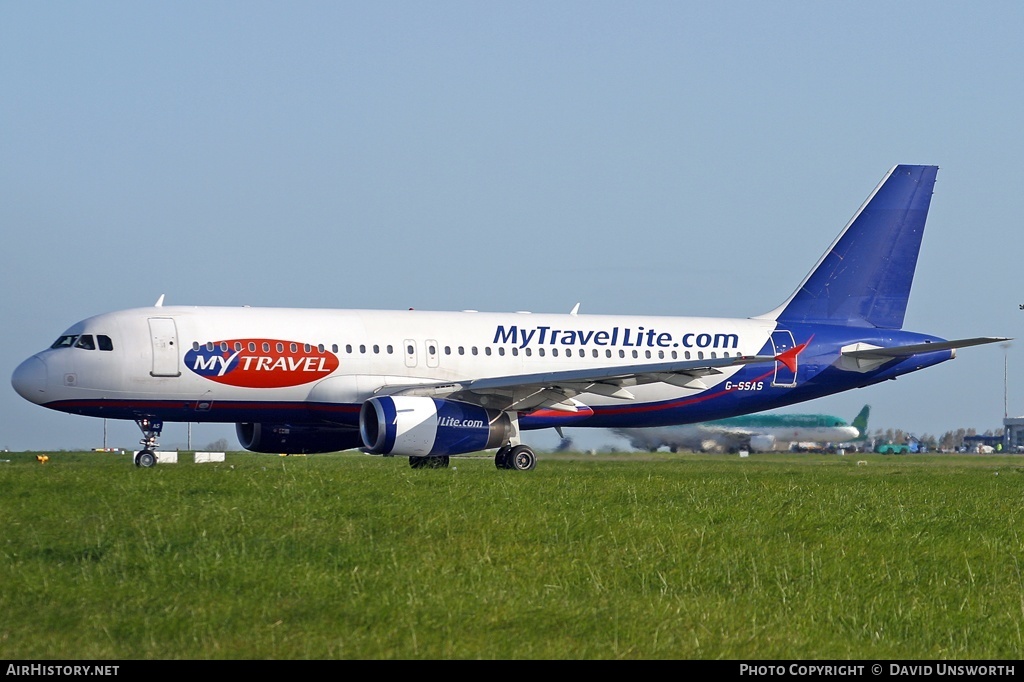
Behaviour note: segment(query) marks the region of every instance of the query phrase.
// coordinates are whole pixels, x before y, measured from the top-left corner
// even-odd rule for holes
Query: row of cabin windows
[[[255,352],[259,350],[265,353],[271,352],[271,343],[265,341],[258,344],[252,340],[244,344],[240,341],[236,341],[231,344],[227,342],[208,342],[204,345],[209,352],[218,349],[226,352],[231,350]],[[679,360],[679,351],[652,350],[648,349],[643,351],[632,349],[628,355],[626,349],[620,349],[616,352],[619,359],[634,358]],[[302,351],[309,354],[315,348],[318,353],[326,353],[326,347],[323,343],[314,347],[310,344],[301,344]],[[552,357],[560,357],[560,349],[556,348],[546,349],[541,347],[536,350],[539,357],[545,357],[549,349]],[[532,357],[534,349],[513,347],[509,350],[512,356],[518,356],[521,350],[528,357]],[[273,349],[278,353],[285,352],[286,344],[282,342],[275,342]],[[291,342],[287,344],[288,352],[297,353],[300,347],[299,343]],[[562,357],[574,358],[573,349],[562,349]],[[374,343],[370,348],[374,354],[381,354],[382,346]],[[433,356],[437,354],[437,346],[431,345],[427,347],[428,355]],[[457,346],[455,352],[460,356],[466,354],[466,346]],[[368,346],[360,343],[357,350],[361,354],[367,354]],[[497,356],[505,356],[507,352],[505,346],[498,346]],[[482,349],[485,356],[492,356],[493,352],[492,347],[487,346]],[[345,353],[350,355],[354,353],[353,345],[345,344]],[[604,354],[605,358],[614,358],[613,349],[605,349]],[[469,348],[470,354],[475,356],[480,354],[479,348],[474,346]],[[394,347],[389,344],[384,347],[385,352],[390,355],[394,353]],[[415,354],[415,348],[410,344],[406,349],[406,353],[411,356]],[[339,353],[340,349],[338,344],[331,344],[331,353]],[[444,354],[449,356],[453,354],[453,348],[445,345]],[[705,359],[705,351],[696,351],[696,359]],[[591,356],[598,359],[601,355],[599,349],[594,348]],[[586,350],[582,348],[576,350],[579,357],[586,357]],[[691,351],[684,351],[682,355],[685,360],[691,359]],[[201,346],[198,342],[193,342],[192,349],[198,351]],[[717,351],[711,351],[708,357],[714,359],[718,357]],[[730,353],[726,351],[721,354],[723,358],[730,357]]]
[[[62,335],[49,347],[53,349],[64,348],[75,348],[87,350],[113,351],[113,345],[111,337],[104,335],[80,334],[82,335]]]
[[[619,349],[616,356],[621,359],[629,357],[636,359],[668,359],[675,360],[679,359],[679,352],[674,350],[670,351],[661,350],[653,351],[648,349],[642,352],[633,348],[629,353],[624,349]],[[545,357],[548,349],[552,357],[560,357],[559,348],[546,349],[541,347],[536,350],[538,357]],[[574,357],[573,349],[563,349],[563,356],[569,358]],[[612,349],[604,349],[604,357],[609,358],[616,357]],[[528,357],[532,357],[534,348],[526,348],[521,351]],[[497,351],[498,356],[506,356],[506,351],[505,347],[498,346]],[[511,356],[518,356],[521,349],[517,347],[511,347]],[[599,349],[591,349],[593,359],[601,357]],[[697,351],[695,359],[705,359],[705,351]],[[682,355],[687,361],[693,357],[690,351],[684,351]],[[586,357],[586,349],[577,349],[578,357]],[[484,347],[484,353],[488,356],[492,355],[491,347]],[[717,351],[711,351],[708,357],[713,359],[718,357]],[[463,347],[458,347],[458,354],[462,356],[465,352]],[[473,355],[478,355],[477,348],[472,346],[471,350]],[[451,355],[450,347],[445,347],[445,355]],[[730,357],[730,353],[726,351],[721,354],[723,358]]]
[[[52,349],[71,347],[79,349],[109,351],[113,350],[112,339],[106,335],[81,334],[77,335],[62,335],[51,345]],[[232,345],[227,342],[209,342],[205,344],[207,350],[240,351],[246,349],[250,352],[271,352],[271,343],[265,341],[260,343],[235,341]],[[642,352],[645,359],[679,359],[679,352],[647,349]],[[539,357],[545,357],[549,349],[552,357],[560,357],[560,349],[539,347],[536,352]],[[274,350],[279,353],[285,352],[286,343],[275,341]],[[292,342],[286,345],[291,353],[299,352],[300,344]],[[641,358],[641,350],[631,349],[629,356],[635,359]],[[562,349],[563,357],[573,358],[573,349]],[[370,346],[374,354],[380,354],[382,349],[378,343]],[[617,354],[620,359],[628,358],[626,349],[618,349]],[[455,351],[459,356],[467,354],[465,346],[458,346]],[[346,354],[352,355],[355,349],[350,343],[344,346]],[[362,355],[369,351],[367,345],[360,344],[357,351]],[[303,352],[310,353],[314,347],[309,344],[301,344]],[[431,344],[427,349],[430,356],[437,355],[437,348]],[[500,345],[497,349],[497,356],[506,356],[506,348]],[[489,345],[483,348],[484,356],[490,356],[494,353]],[[605,358],[614,358],[613,349],[604,349]],[[383,348],[389,355],[394,353],[394,347],[390,343]],[[444,346],[444,354],[449,356],[453,354],[452,346]],[[327,352],[324,343],[315,347],[320,354]],[[533,355],[533,348],[524,348],[523,352],[528,358]],[[513,346],[510,351],[512,356],[518,356],[521,349]],[[407,355],[415,355],[415,348],[411,345],[406,348]],[[475,346],[469,348],[471,355],[479,355],[479,348]],[[586,349],[575,349],[579,357],[586,357]],[[600,350],[591,348],[593,358],[600,358]],[[691,360],[691,351],[683,351],[683,359]],[[697,351],[695,359],[705,359],[704,351]],[[338,344],[332,344],[331,352],[340,353]],[[198,351],[201,347],[199,342],[193,342],[192,349]],[[711,351],[709,357],[713,359],[718,357],[716,351]],[[730,357],[730,352],[724,351],[722,357]]]
[[[210,342],[203,344],[208,351],[219,349],[226,352],[231,350],[238,351],[247,350],[251,352],[261,351],[265,353],[271,352],[271,343],[265,341],[258,344],[252,340],[244,344],[240,341],[230,343],[223,341],[218,343]],[[314,347],[309,343],[300,345],[304,353],[312,353],[314,348],[319,353],[326,353],[326,348],[324,343]],[[300,344],[291,341],[287,346],[288,352],[295,353],[299,352]],[[273,350],[279,353],[285,352],[286,346],[285,342],[275,342]],[[192,342],[192,349],[197,352],[202,346],[199,342]],[[340,348],[335,343],[331,348],[331,352],[338,353]],[[380,353],[380,345],[373,345],[373,353]],[[393,353],[393,346],[389,345],[385,348],[389,354]],[[352,345],[346,345],[346,352],[352,354]],[[359,348],[361,353],[366,353],[366,346],[362,344]]]

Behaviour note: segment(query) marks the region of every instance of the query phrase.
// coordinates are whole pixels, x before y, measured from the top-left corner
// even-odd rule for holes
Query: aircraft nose
[[[41,404],[45,398],[47,375],[45,363],[37,357],[31,357],[20,364],[13,373],[11,381],[13,386],[17,393],[30,402]]]

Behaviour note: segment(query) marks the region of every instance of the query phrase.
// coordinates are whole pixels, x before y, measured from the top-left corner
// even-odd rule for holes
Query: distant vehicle
[[[910,445],[905,443],[901,444],[900,443],[885,442],[876,445],[874,452],[887,455],[892,454],[898,455],[910,453]]]
[[[870,407],[866,404],[851,424],[838,417],[825,414],[783,414],[761,413],[692,424],[665,427],[612,429],[614,433],[628,439],[634,448],[653,451],[666,446],[673,452],[681,450],[734,452],[742,450],[761,452],[790,448],[790,443],[800,443],[803,450],[824,449],[825,443],[835,445],[860,441],[865,438]]]

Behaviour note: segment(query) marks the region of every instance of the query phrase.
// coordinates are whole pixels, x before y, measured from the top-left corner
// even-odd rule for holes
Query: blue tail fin
[[[898,329],[902,327],[937,171],[937,166],[898,165],[890,171],[855,215],[794,294],[781,307],[761,317],[773,318],[782,323],[820,323]]]

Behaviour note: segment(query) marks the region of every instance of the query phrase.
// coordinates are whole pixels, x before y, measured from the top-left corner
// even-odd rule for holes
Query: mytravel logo
[[[282,340],[254,338],[217,341],[189,350],[185,356],[185,364],[193,372],[207,379],[231,386],[254,388],[276,388],[297,386],[325,377],[339,367],[339,360],[333,353],[308,344]]]

